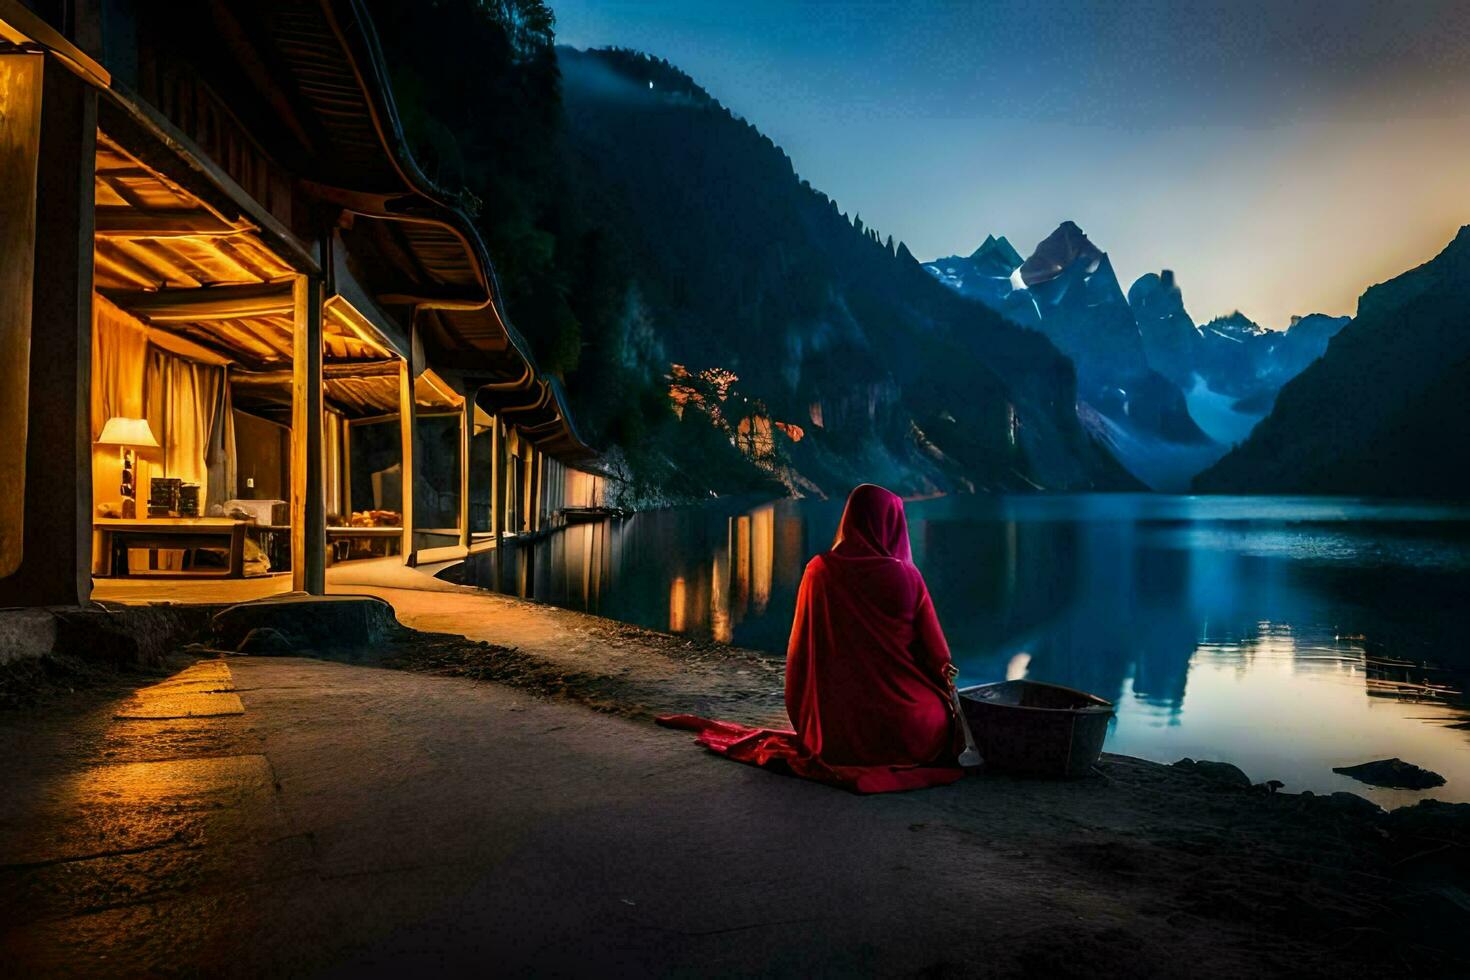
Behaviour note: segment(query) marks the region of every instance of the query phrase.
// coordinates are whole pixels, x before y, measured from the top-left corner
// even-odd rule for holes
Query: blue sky
[[[1198,322],[1237,308],[1268,326],[1283,327],[1292,313],[1352,313],[1361,290],[1429,259],[1470,215],[1470,3],[1357,0],[1211,3],[825,2],[625,0],[553,0],[561,42],[580,47],[619,45],[667,58],[786,149],[802,176],[924,259],[973,249],[988,233],[1006,234],[1024,255],[1061,220],[1073,219],[1111,256],[1125,290],[1135,277],[1165,267],[1176,270],[1188,309]]]

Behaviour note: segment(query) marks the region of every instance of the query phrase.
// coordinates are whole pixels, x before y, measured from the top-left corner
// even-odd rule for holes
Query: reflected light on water
[[[773,573],[774,537],[774,505],[765,505],[754,510],[750,516],[752,595],[752,610],[755,615],[762,615],[769,605]]]
[[[712,560],[710,621],[712,637],[716,642],[727,643],[732,642],[733,630],[729,608],[728,587],[728,565],[718,553]]]
[[[1389,807],[1411,803],[1426,794],[1370,787],[1330,771],[1334,767],[1397,756],[1451,777],[1466,764],[1465,711],[1452,702],[1461,693],[1450,686],[1409,679],[1416,666],[1408,664],[1389,665],[1372,658],[1362,642],[1338,640],[1331,633],[1299,630],[1287,624],[1263,622],[1255,635],[1235,639],[1211,638],[1197,646],[1188,665],[1187,694],[1176,708],[1154,704],[1125,685],[1109,750],[1167,761],[1183,757],[1229,759],[1256,780],[1281,778],[1291,790],[1350,791]],[[1451,786],[1426,795],[1459,800],[1466,788]],[[1396,670],[1405,674],[1398,678],[1383,676]]]
[[[669,611],[669,631],[675,633],[683,633],[686,629],[686,583],[684,577],[676,577],[673,581],[670,588]]]
[[[733,566],[733,582],[731,612],[735,622],[743,619],[748,607],[751,591],[751,519],[749,515],[742,515],[731,520],[732,532],[732,540],[731,558]]]
[[[1309,498],[1194,498],[1151,495],[1056,495],[942,497],[906,503],[915,558],[927,582],[964,685],[1022,677],[1090,691],[1119,705],[1109,749],[1168,763],[1187,756],[1233,761],[1255,779],[1282,778],[1291,790],[1350,790],[1386,803],[1404,798],[1333,775],[1330,768],[1395,756],[1442,773],[1450,782],[1426,795],[1470,803],[1470,657],[1464,644],[1464,596],[1470,588],[1470,508]],[[809,558],[830,545],[843,500],[721,501],[566,529],[536,544],[533,597],[648,626],[784,654],[801,574]]]

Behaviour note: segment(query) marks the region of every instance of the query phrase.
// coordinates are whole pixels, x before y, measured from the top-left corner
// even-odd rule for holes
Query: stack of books
[[[148,514],[150,518],[178,516],[181,484],[181,480],[176,478],[154,477],[151,481],[150,494],[148,505]]]

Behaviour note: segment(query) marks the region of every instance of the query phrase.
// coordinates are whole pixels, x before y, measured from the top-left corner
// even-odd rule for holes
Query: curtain
[[[211,513],[215,505],[223,505],[224,501],[234,498],[237,493],[237,454],[232,393],[228,368],[220,368],[217,394],[211,405],[210,430],[206,452],[207,484],[202,500],[205,514]]]
[[[231,390],[226,366],[198,362],[152,344],[148,327],[101,296],[93,294],[92,370],[90,421],[94,443],[109,417],[146,418],[161,448],[140,450],[135,455],[135,483],[140,515],[146,506],[152,476],[169,476],[200,485],[202,514],[236,494],[236,452]],[[117,446],[93,446],[92,460],[94,500],[100,503],[120,500],[121,464]]]
[[[144,380],[147,419],[163,450],[162,475],[201,485],[201,505],[233,497],[233,427],[225,369],[196,362],[150,346]],[[146,498],[147,487],[140,488],[140,498]]]
[[[93,294],[92,377],[90,396],[90,416],[92,448],[93,498],[97,504],[120,501],[121,465],[118,447],[94,445],[108,419],[117,416],[136,418],[144,417],[144,379],[148,342],[144,325],[99,295]],[[146,505],[150,458],[156,461],[158,450],[143,450],[135,455],[135,483],[140,503]],[[162,438],[155,427],[155,435],[162,443]]]

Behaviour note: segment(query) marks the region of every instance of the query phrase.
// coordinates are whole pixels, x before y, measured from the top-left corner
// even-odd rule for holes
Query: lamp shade
[[[96,444],[148,448],[155,448],[159,446],[146,419],[119,417],[112,417],[106,423],[98,439]]]

